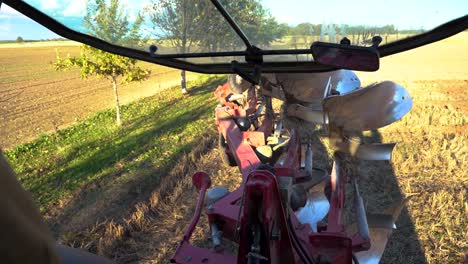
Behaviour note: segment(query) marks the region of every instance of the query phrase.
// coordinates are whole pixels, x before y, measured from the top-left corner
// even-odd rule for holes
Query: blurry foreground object
[[[109,260],[78,249],[71,248],[61,245],[56,245],[50,232],[44,222],[41,215],[30,194],[24,190],[18,181],[14,172],[0,151],[0,209],[2,213],[0,220],[0,226],[3,228],[0,236],[0,263],[19,263],[23,264],[32,263],[111,263]]]

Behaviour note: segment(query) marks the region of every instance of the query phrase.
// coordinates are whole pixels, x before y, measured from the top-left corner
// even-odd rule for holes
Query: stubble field
[[[194,211],[197,193],[191,185],[190,175],[197,170],[207,171],[212,177],[213,185],[225,185],[231,190],[235,189],[240,180],[235,168],[226,168],[219,162],[212,111],[216,103],[212,98],[212,92],[223,79],[216,78],[197,83],[192,95],[187,98],[177,94],[179,86],[164,90],[153,97],[128,105],[126,109],[128,122],[120,129],[113,127],[112,113],[108,111],[97,115],[90,120],[15,149],[7,153],[24,186],[32,192],[58,240],[71,246],[83,248],[112,258],[119,263],[164,263],[170,258]],[[465,263],[468,257],[468,128],[467,124],[468,76],[468,33],[465,32],[443,41],[401,54],[381,59],[381,71],[374,73],[357,73],[364,84],[385,80],[392,80],[406,87],[413,98],[414,105],[412,111],[400,121],[379,130],[363,134],[363,140],[369,142],[397,142],[392,163],[363,161],[358,164],[360,187],[368,212],[378,212],[394,200],[404,197],[412,197],[403,211],[383,258],[382,263]],[[327,141],[323,139],[315,141],[317,153],[314,165],[330,170],[331,163],[326,158]],[[208,246],[206,218],[202,218],[194,234],[194,243]],[[35,84],[33,78],[22,75],[21,71],[16,74],[28,87]],[[53,98],[56,90],[42,87],[43,98]],[[17,55],[14,64],[20,61],[28,62],[32,57],[23,52],[24,56]],[[103,87],[102,94],[93,98],[98,98],[106,92],[112,98],[109,88]],[[8,113],[20,115],[22,107]],[[51,81],[62,76],[58,74],[46,78]],[[34,119],[34,110],[25,115]],[[33,97],[27,97],[30,105],[34,103]],[[22,94],[16,97],[20,106]],[[38,119],[50,120],[47,115]],[[1,90],[5,91],[2,78]],[[106,107],[112,106],[111,99]],[[55,104],[60,105],[58,98]]]

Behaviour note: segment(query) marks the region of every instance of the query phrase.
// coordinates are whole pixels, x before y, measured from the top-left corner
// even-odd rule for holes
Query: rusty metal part
[[[361,144],[361,141],[359,137],[344,137],[335,132],[330,133],[330,142],[334,149],[341,152],[349,154],[354,158],[358,158],[364,160],[391,160],[393,150],[396,144],[397,143],[381,143]]]
[[[245,142],[254,147],[258,147],[266,145],[265,144],[265,135],[263,132],[259,131],[242,131],[242,138]]]

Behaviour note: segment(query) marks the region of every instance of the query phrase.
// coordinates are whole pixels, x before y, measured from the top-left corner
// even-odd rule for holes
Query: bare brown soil
[[[80,79],[79,70],[73,70],[69,72],[55,72],[52,64],[56,56],[56,49],[63,57],[67,54],[79,55],[79,46],[49,46],[33,45],[35,46],[4,47],[0,49],[0,147],[7,149],[17,144],[27,142],[41,134],[63,128],[77,121],[82,120],[98,111],[113,107],[115,102],[111,82],[105,79],[90,78],[86,80]],[[121,103],[125,104],[136,99],[152,95],[165,88],[180,84],[180,71],[174,69],[142,62],[140,66],[151,70],[151,77],[146,81],[121,85],[119,90]],[[196,74],[188,74],[188,80],[193,79]]]

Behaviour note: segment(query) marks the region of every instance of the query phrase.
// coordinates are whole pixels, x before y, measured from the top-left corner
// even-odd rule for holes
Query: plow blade
[[[330,96],[324,99],[324,109],[328,114],[329,121],[330,125],[341,129],[345,131],[363,131],[375,129],[388,125],[400,119],[412,109],[412,100],[405,88],[395,83],[388,81],[384,81],[357,90],[344,95]]]
[[[394,225],[393,221],[391,216],[387,215],[368,215],[368,220],[371,246],[370,250],[359,252],[355,254],[360,264],[378,264],[381,258],[388,240],[392,232]]]
[[[309,224],[311,228],[314,232],[317,232],[317,225],[320,221],[324,219],[328,212],[330,207],[330,204],[326,197],[323,193],[319,192],[313,192],[308,198],[305,206],[297,211],[296,215],[301,224]]]
[[[385,210],[383,214],[367,214],[367,221],[369,228],[369,232],[370,236],[371,246],[369,250],[355,253],[356,256],[360,264],[378,264],[381,258],[384,251],[389,238],[392,232],[396,227],[395,223],[402,210],[408,199],[408,198],[393,204],[392,206]],[[356,229],[355,225],[349,229]]]
[[[304,106],[300,104],[291,104],[287,106],[286,111],[287,115],[291,117],[295,117],[314,124],[326,124],[327,122],[326,116],[322,109],[316,109],[309,107]]]
[[[361,144],[360,138],[346,139],[345,140],[335,135],[331,139],[332,146],[337,150],[342,152],[347,153],[354,157],[362,160],[381,161],[389,161],[392,157],[392,153],[396,143],[377,143]]]
[[[359,146],[355,154],[355,157],[365,160],[391,160],[392,152],[395,145],[395,143],[385,143],[383,144],[376,143],[372,144],[363,144]]]

